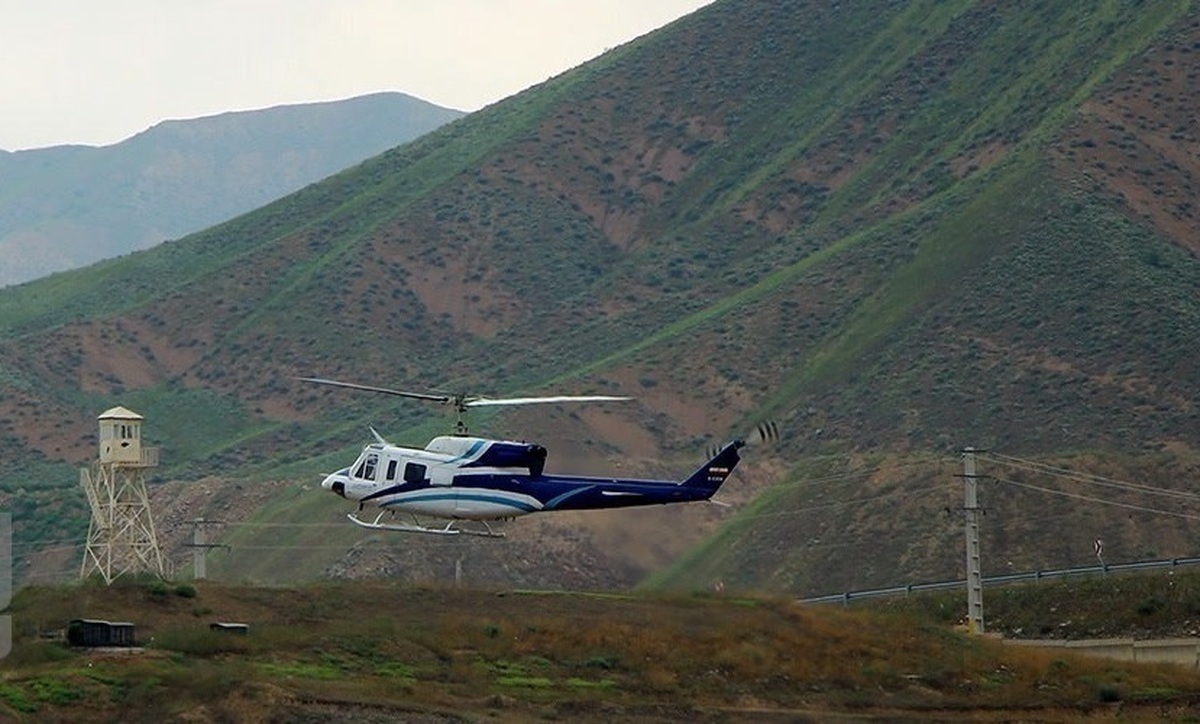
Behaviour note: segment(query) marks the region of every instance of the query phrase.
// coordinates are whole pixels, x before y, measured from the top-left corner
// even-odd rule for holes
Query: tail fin
[[[741,440],[734,440],[719,451],[709,462],[702,466],[689,477],[680,484],[686,487],[704,490],[706,499],[714,495],[740,461],[738,450],[746,444]]]

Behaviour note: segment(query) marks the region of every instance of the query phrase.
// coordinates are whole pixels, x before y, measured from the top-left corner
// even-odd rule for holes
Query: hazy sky
[[[13,150],[71,143],[108,146],[169,118],[189,118],[283,104],[340,99],[384,90],[404,92],[442,106],[472,111],[520,91],[711,2],[707,0],[0,0],[0,149]]]

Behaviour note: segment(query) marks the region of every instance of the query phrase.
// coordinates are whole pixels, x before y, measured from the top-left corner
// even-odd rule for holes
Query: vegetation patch
[[[33,713],[38,711],[38,705],[30,696],[23,687],[17,685],[9,682],[0,682],[0,700],[17,712],[24,713]]]
[[[177,637],[195,624],[188,605],[168,608],[150,597],[130,597],[118,587],[87,591],[93,607],[120,605],[157,644],[141,653],[76,661],[51,673],[25,650],[40,643],[30,631],[19,630],[6,680],[0,686],[0,704],[14,714],[35,712],[52,720],[92,720],[118,705],[123,718],[170,718],[199,705],[230,711],[299,715],[309,702],[328,710],[369,705],[394,714],[431,707],[465,713],[475,712],[482,691],[521,717],[554,708],[603,706],[608,716],[682,705],[701,711],[724,711],[751,696],[761,710],[846,712],[951,710],[959,712],[1052,710],[1085,711],[1088,706],[1119,701],[1124,706],[1180,706],[1200,693],[1189,670],[1081,658],[1066,652],[1012,647],[952,631],[925,595],[906,598],[906,607],[875,605],[875,611],[803,606],[783,599],[630,596],[612,597],[545,595],[498,596],[484,592],[418,589],[364,584],[269,590],[198,583],[198,595],[231,617],[253,619],[266,637],[222,637],[256,642],[250,649],[219,649]],[[60,611],[80,598],[79,587],[39,590],[36,600],[43,610]],[[293,615],[300,597],[314,603],[297,636],[270,635]],[[389,623],[348,621],[342,612],[391,605]],[[13,619],[23,621],[34,598],[22,592],[13,601]],[[487,620],[503,621],[511,635],[488,636]]]
[[[342,678],[346,673],[342,667],[328,662],[290,662],[286,663],[264,662],[256,665],[269,676],[281,678],[296,678],[326,680],[332,680]]]

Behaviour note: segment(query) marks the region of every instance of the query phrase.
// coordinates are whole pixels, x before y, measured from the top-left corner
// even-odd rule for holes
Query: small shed
[[[69,622],[67,630],[67,641],[71,646],[94,647],[131,647],[136,646],[135,637],[135,624],[128,622],[114,622],[92,619],[75,619]]]
[[[210,631],[230,633],[242,635],[247,635],[249,631],[249,625],[245,623],[231,622],[214,622],[210,624]]]

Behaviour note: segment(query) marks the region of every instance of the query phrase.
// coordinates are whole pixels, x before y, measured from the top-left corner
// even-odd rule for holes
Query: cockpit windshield
[[[379,458],[378,454],[373,452],[369,452],[362,457],[354,470],[354,477],[370,481],[375,481]]]

